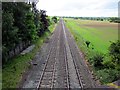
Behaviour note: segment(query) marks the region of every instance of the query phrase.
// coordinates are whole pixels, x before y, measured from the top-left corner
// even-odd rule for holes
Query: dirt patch
[[[112,25],[103,25],[105,24],[101,25],[95,24],[97,25],[93,24],[95,25],[85,25],[83,26],[94,27],[98,28],[97,27],[99,28],[106,27],[117,28],[117,26],[115,25],[110,24]]]
[[[103,23],[105,22],[101,23],[102,22],[98,23],[99,22],[94,23],[96,22],[92,23],[92,22],[88,24],[84,24],[84,26],[92,27],[97,28],[102,28],[106,27],[113,28],[117,28],[118,26],[118,24],[116,23]]]

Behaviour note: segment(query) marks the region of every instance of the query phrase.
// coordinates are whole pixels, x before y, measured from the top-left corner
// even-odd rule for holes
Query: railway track
[[[97,87],[98,86],[94,80],[93,81],[92,76],[90,72],[83,59],[80,55],[79,49],[74,41],[73,36],[72,35],[66,27],[67,26],[64,27],[67,34],[66,36],[68,37],[67,40],[68,38],[68,42],[70,49],[70,50],[74,64],[77,72],[77,74],[80,80],[79,81],[81,82],[82,88],[90,88]]]
[[[58,28],[60,28],[57,33],[59,34],[55,36],[59,36],[54,38],[58,40],[53,40],[53,45],[49,51],[49,55],[47,57],[47,62],[45,64],[42,75],[41,75],[38,86],[36,87],[39,88],[69,88],[68,72],[67,61],[66,57],[65,53],[66,54],[64,42],[64,36],[62,28],[60,27]],[[54,55],[51,55],[52,54]]]
[[[59,35],[59,34],[58,30],[57,30],[54,35],[52,42],[52,45],[48,52],[48,53],[47,57],[46,62],[43,69],[39,82],[37,88],[53,88],[54,75],[55,71],[56,57],[54,56],[56,52],[57,41],[59,37],[55,37]]]
[[[73,59],[72,55],[68,42],[68,37],[67,37],[64,25],[64,22],[62,20],[62,25],[64,33],[65,40],[66,44],[66,50],[68,48],[67,52],[71,52],[69,54],[69,58],[71,55],[72,62],[70,63],[73,63],[73,67],[75,70],[75,72],[73,72],[77,75],[76,76],[75,78],[79,79],[78,80],[77,84],[75,88],[84,88],[84,85],[81,79],[81,77],[78,70],[76,63],[77,62]],[[69,86],[72,88],[74,88],[74,85],[73,87]],[[78,83],[79,81],[79,85]],[[71,46],[71,48],[72,48],[72,47]],[[77,80],[76,79],[76,81],[77,81]]]
[[[33,85],[30,87],[34,86],[38,89],[45,88],[52,88],[50,89],[57,88],[62,88],[66,89],[81,88],[86,88],[87,84],[90,88],[89,83],[91,83],[83,80],[85,80],[84,73],[85,75],[84,70],[84,65],[82,66],[80,65],[85,64],[80,62],[79,63],[79,58],[78,51],[76,51],[74,43],[71,38],[71,36],[67,29],[66,28],[62,19],[61,19],[58,24],[57,29],[55,30],[50,42],[50,46],[47,50],[47,55],[45,57],[47,58],[43,58],[41,59],[45,59],[45,64],[43,65],[43,69],[39,72],[41,72],[37,77],[35,81],[37,81],[35,85]],[[25,88],[26,86],[28,87],[32,84],[31,81],[27,80],[31,83],[28,86],[26,83]],[[34,77],[32,74],[31,77]],[[88,83],[85,83],[86,82]],[[36,85],[38,86],[35,86]]]
[[[59,24],[60,24],[59,31],[56,32],[58,37],[54,38],[58,40],[53,40],[53,47],[51,47],[50,51],[49,49],[49,54],[47,58],[47,61],[44,67],[43,72],[42,74],[37,88],[65,88],[69,89],[74,87],[72,87],[71,86],[71,82],[73,83],[70,78],[74,76],[70,75],[72,73],[69,73],[70,69],[68,65],[68,60],[69,60],[67,55],[67,51],[68,52],[66,48],[70,46],[66,45],[67,42],[68,44],[66,34],[63,22],[62,20]],[[78,80],[79,81],[75,82],[77,85],[76,84],[75,88],[83,88],[83,85],[80,77],[81,77],[78,72],[79,72],[77,68],[76,62],[74,60],[73,62],[72,69],[73,67],[75,71],[76,72],[73,74],[77,76],[71,79],[77,78]],[[72,60],[72,55],[71,58]],[[51,55],[52,54],[54,55]]]
[[[62,25],[60,22],[60,29],[59,27],[60,33],[60,35],[59,40],[60,38],[58,45],[59,47],[57,53],[58,51],[58,55],[56,67],[57,70],[56,75],[56,79],[55,88],[69,88],[69,82],[68,71],[68,67],[66,55],[65,47],[64,40],[64,36],[63,31],[61,25]]]

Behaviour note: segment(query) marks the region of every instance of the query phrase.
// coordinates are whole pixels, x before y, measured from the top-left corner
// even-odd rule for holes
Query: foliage
[[[31,62],[35,56],[36,52],[40,51],[39,50],[39,49],[43,43],[47,38],[48,37],[52,34],[48,32],[45,32],[39,39],[34,42],[35,46],[35,48],[30,52],[24,55],[19,55],[11,60],[13,61],[11,63],[10,59],[3,67],[2,72],[3,70],[2,76],[3,74],[2,81],[2,87],[5,88],[16,88],[19,86],[17,86],[19,83],[24,72],[25,71],[29,69],[30,67],[31,69],[31,66],[29,62]],[[50,27],[50,30],[53,31],[55,24],[54,26],[54,22]]]
[[[6,47],[10,48],[15,46],[15,43],[13,43],[18,41],[16,40],[18,36],[18,34],[17,36],[18,28],[15,28],[13,25],[14,20],[13,17],[13,13],[5,12],[4,12],[3,16],[2,29],[3,41],[2,39],[3,42],[2,43],[4,47]]]
[[[28,62],[30,62],[33,58],[45,39],[51,34],[47,32],[48,30],[49,24],[50,22],[48,16],[46,15],[46,11],[42,10],[41,11],[37,10],[36,5],[35,3],[29,4],[22,2],[3,2],[2,5],[2,43],[2,54],[3,54],[2,58],[3,64],[4,64],[2,68],[3,72],[2,83],[3,88],[17,88],[22,76],[22,75],[26,69],[28,69],[30,66]],[[14,50],[15,50],[14,48],[18,45],[19,45],[23,42],[27,42],[29,41],[35,44],[35,48],[30,52],[24,55],[18,55],[14,58],[8,60],[8,55],[7,53],[13,49]],[[54,25],[53,25],[51,29],[53,29]]]
[[[109,17],[62,17],[65,18],[70,18],[75,19],[78,20],[76,19],[87,20],[91,20],[102,21],[109,20]]]
[[[43,36],[41,35],[45,33],[45,31],[48,31],[49,23],[49,18],[47,18],[46,12],[47,11],[43,10],[38,11],[36,7],[36,3],[28,4],[24,2],[3,2],[2,5],[2,21],[3,19],[2,26],[2,33],[3,41],[2,39],[3,43],[2,41],[3,47],[2,45],[3,51],[2,50],[3,58],[3,63],[7,61],[8,54],[6,54],[10,52],[9,51],[13,50],[19,45],[23,42],[31,42],[36,41],[38,37]]]
[[[99,68],[103,67],[103,66],[102,62],[103,64],[104,55],[100,53],[96,53],[93,57],[92,55],[91,61],[92,59],[93,65],[94,67]]]
[[[104,68],[108,69],[112,68],[110,69],[115,69],[115,65],[112,61],[112,59],[108,56],[105,57],[103,62]]]
[[[87,46],[88,48],[90,44],[90,41],[87,41],[85,42]]]
[[[110,22],[120,23],[120,18],[116,17],[112,17],[110,18],[109,19]]]
[[[27,39],[30,38],[28,39],[32,41],[33,39],[33,41],[37,39],[37,31],[35,25],[33,21],[34,21],[33,16],[33,14],[32,13],[28,13],[26,17],[26,22],[25,20],[26,24],[26,33],[25,31]]]
[[[119,74],[120,76],[120,72],[115,69],[102,69],[97,71],[97,76],[98,76],[101,83],[104,84],[110,82],[112,82],[120,78]]]
[[[57,21],[58,21],[56,16],[55,16],[53,18],[52,16],[52,20],[55,22],[53,23],[57,23]]]
[[[90,20],[103,21],[107,21],[116,23],[120,23],[120,18],[118,17],[62,17],[64,18],[68,18],[79,19],[86,20]]]
[[[38,36],[41,36],[45,31],[49,31],[48,28],[50,25],[50,21],[47,15],[46,16],[46,11],[44,10],[40,10],[39,14],[40,12],[40,17],[39,15],[40,19],[41,23],[40,21],[40,26],[41,26],[38,31]]]
[[[109,53],[112,58],[112,61],[117,64],[120,64],[120,41],[119,40],[115,42],[114,42],[110,45],[109,50],[110,52]]]
[[[32,61],[35,56],[37,51],[38,53],[39,49],[43,43],[44,39],[45,41],[46,39],[50,34],[51,33],[46,32],[37,40],[36,41],[34,44],[35,44],[35,48],[30,52],[24,55],[20,55],[12,59],[12,63],[11,61],[9,61],[3,66],[2,73],[3,71],[2,76],[3,74],[2,81],[2,86],[3,90],[5,88],[17,88],[21,79],[22,76],[24,72],[30,68],[31,67],[29,62],[31,62],[31,59]]]
[[[112,82],[120,78],[120,64],[118,63],[119,53],[120,53],[119,50],[120,49],[118,41],[115,43],[111,45],[109,41],[114,41],[118,39],[118,30],[115,28],[106,26],[104,27],[95,27],[97,26],[91,27],[87,26],[88,23],[92,23],[88,25],[93,25],[94,23],[98,25],[102,24],[100,23],[104,24],[104,22],[100,22],[101,23],[94,21],[96,22],[94,22],[90,20],[81,20],[77,18],[75,19],[64,19],[66,20],[66,24],[69,29],[73,35],[78,45],[78,46],[84,55],[85,57],[91,65],[95,74],[96,74],[102,84],[104,84]],[[89,41],[90,43],[89,48],[87,48],[86,43],[86,41]],[[105,22],[106,23],[110,24],[109,22]],[[112,47],[110,50],[109,46]],[[109,52],[112,52],[110,55]],[[113,58],[117,58],[118,59],[113,59]],[[83,19],[85,19],[84,17]],[[114,35],[113,33],[114,31]],[[95,49],[92,49],[93,48]]]

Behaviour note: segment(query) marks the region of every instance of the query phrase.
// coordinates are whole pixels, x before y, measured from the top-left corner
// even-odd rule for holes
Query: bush
[[[55,16],[53,18],[52,16],[52,20],[55,22],[53,23],[57,23],[57,21],[58,21],[56,16]]]
[[[90,44],[90,41],[87,41],[85,42],[87,46],[88,48]]]
[[[103,70],[98,70],[97,73],[98,78],[99,76],[100,82],[104,84],[110,82],[108,83],[113,82],[120,78],[119,74],[120,76],[120,72],[115,69],[101,69]]]
[[[104,55],[100,53],[96,53],[91,59],[93,61],[91,61],[94,67],[100,68],[104,66],[103,65],[102,62],[103,64]]]
[[[115,65],[112,61],[110,57],[105,57],[104,61],[103,62],[104,68],[111,69],[109,68],[114,69],[115,69]]]
[[[11,58],[6,58],[10,56],[9,52],[12,50],[14,50],[17,46],[21,45],[21,43],[25,42],[25,44],[28,42],[33,43],[33,40],[35,43],[35,41],[47,31],[48,31],[49,23],[49,19],[47,15],[45,10],[37,10],[35,3],[29,4],[28,4],[24,2],[3,2],[2,5],[2,21],[3,19],[2,26],[2,46],[2,54],[3,56],[2,61],[5,62]],[[24,45],[26,46],[28,45]],[[25,49],[24,47],[23,49]]]
[[[109,53],[112,58],[112,61],[116,64],[120,64],[120,41],[119,40],[117,41],[114,43],[114,42],[110,45],[109,49]]]

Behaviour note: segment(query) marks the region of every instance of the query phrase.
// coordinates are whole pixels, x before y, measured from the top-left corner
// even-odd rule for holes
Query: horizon
[[[105,18],[115,17],[120,18],[120,17],[116,16],[104,16],[106,17],[102,16],[104,17],[100,16],[99,17],[95,16],[91,16],[91,17],[89,15],[88,18]],[[56,14],[56,17],[66,17],[70,18],[75,17],[80,17],[87,18],[88,17],[83,16],[57,16]],[[50,15],[48,16],[52,17],[54,16]]]
[[[67,1],[62,0],[58,1],[54,0],[39,0],[39,1],[36,6],[37,6],[38,9],[46,10],[47,15],[52,16],[66,16],[70,17],[68,16],[73,17],[118,17],[118,6],[119,0],[100,0],[102,1],[96,0],[89,0],[91,1],[83,0],[85,1],[81,0],[73,0],[75,1],[71,0],[65,0]]]

